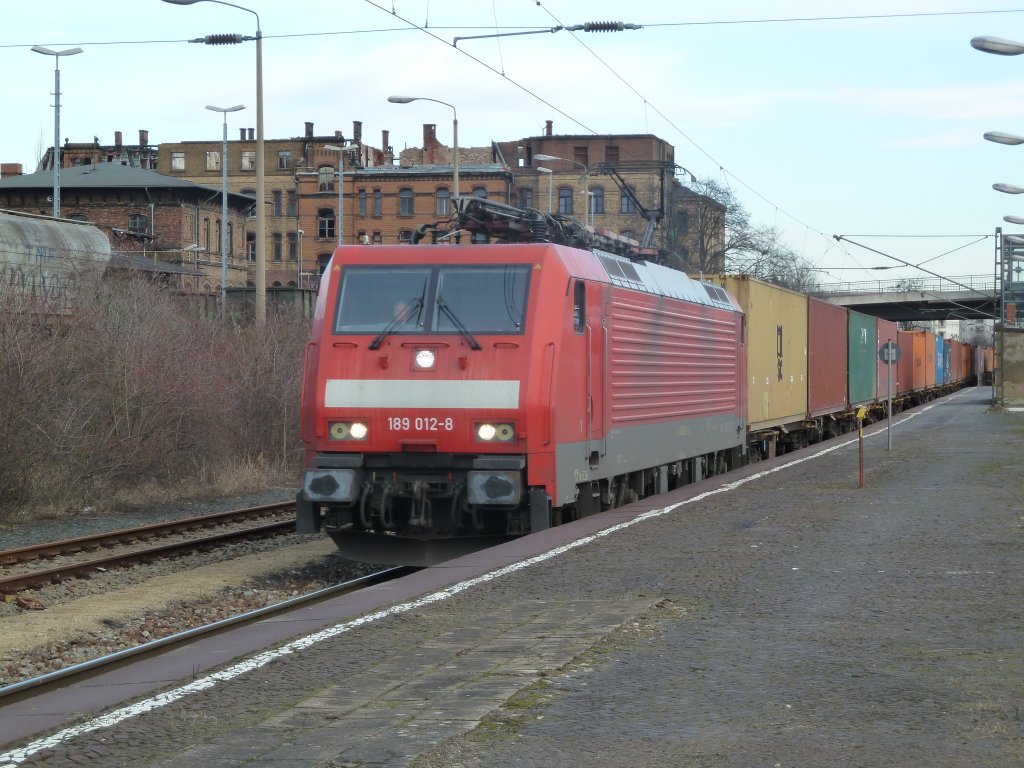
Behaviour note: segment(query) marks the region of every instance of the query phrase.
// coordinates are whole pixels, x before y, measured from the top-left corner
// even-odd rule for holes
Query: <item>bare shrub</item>
[[[59,510],[87,505],[100,506],[114,498],[150,497],[154,488],[199,489],[207,485],[236,486],[241,478],[264,473],[297,475],[301,459],[297,412],[303,352],[309,323],[297,315],[271,315],[263,327],[232,326],[199,317],[156,284],[140,277],[108,278],[80,285],[74,315],[44,321],[30,313],[0,313],[0,426],[6,427],[0,437],[0,503]]]

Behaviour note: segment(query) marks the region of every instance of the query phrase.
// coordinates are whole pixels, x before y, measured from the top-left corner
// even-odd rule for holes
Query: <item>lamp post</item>
[[[338,166],[338,206],[337,229],[337,244],[339,248],[343,245],[343,187],[344,157],[346,152],[350,152],[358,149],[358,145],[351,144],[348,146],[324,145],[325,150],[337,152],[339,157]]]
[[[539,165],[536,170],[547,175],[548,179],[548,214],[552,214],[552,182],[553,170]]]
[[[994,397],[1001,405],[1005,405],[1005,378],[1007,370],[1004,358],[1006,347],[1006,275],[1012,276],[1006,266],[1012,266],[1013,254],[1005,255],[1003,244],[997,238],[996,259],[999,267],[997,291],[999,296],[1000,310],[998,340],[998,375],[993,378]],[[971,39],[970,44],[977,50],[998,55],[1011,56],[1024,54],[1024,43],[992,36],[980,36]],[[1008,145],[1018,145],[1024,143],[1024,137],[998,131],[992,131],[984,134],[986,140]],[[1024,188],[1013,184],[998,183],[993,185],[994,190],[1010,194],[1024,194]],[[1018,223],[1021,218],[1009,216],[1003,218],[1010,223]],[[1001,229],[997,227],[997,236],[1001,233]],[[1016,236],[1007,236],[1008,241]]]
[[[221,320],[226,318],[228,272],[228,165],[227,113],[243,110],[245,105],[237,105],[225,108],[207,105],[206,110],[222,113],[223,121],[222,154],[221,159],[222,181],[222,205],[221,238],[220,248],[221,252]]]
[[[566,162],[571,162],[579,166],[583,169],[583,175],[579,178],[583,186],[583,194],[586,196],[585,223],[589,223],[591,211],[590,212],[591,198],[588,194],[587,183],[589,173],[589,169],[587,165],[578,161],[541,153],[533,154],[533,158],[542,161],[549,161],[556,160]]]
[[[392,103],[405,104],[418,100],[423,100],[441,104],[450,107],[453,111],[453,140],[452,155],[453,177],[453,189],[454,197],[458,198],[460,193],[459,186],[459,158],[458,135],[458,124],[456,108],[452,104],[432,98],[424,97],[394,96],[389,96],[388,101]]]
[[[54,140],[52,162],[53,169],[52,214],[54,218],[59,218],[61,210],[60,197],[60,168],[61,164],[60,151],[60,84],[59,65],[60,57],[74,55],[82,52],[82,49],[78,47],[57,51],[41,46],[33,46],[31,50],[38,53],[53,56],[55,65],[54,108]]]
[[[266,315],[266,210],[263,101],[262,50],[262,35],[258,13],[248,8],[221,0],[162,0],[168,3],[178,5],[190,5],[200,2],[210,2],[231,7],[251,13],[256,17],[256,36],[246,36],[238,34],[214,34],[188,41],[210,45],[236,44],[252,40],[256,41],[256,194],[255,283],[255,317],[257,324],[264,324]]]

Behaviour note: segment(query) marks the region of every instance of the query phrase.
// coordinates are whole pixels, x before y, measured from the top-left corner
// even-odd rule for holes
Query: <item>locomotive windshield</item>
[[[530,271],[528,263],[510,265],[348,266],[343,269],[333,332],[340,334],[364,333],[381,334],[425,333],[518,334],[523,332]]]

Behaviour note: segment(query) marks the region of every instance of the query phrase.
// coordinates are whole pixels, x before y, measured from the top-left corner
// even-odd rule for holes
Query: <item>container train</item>
[[[300,413],[305,455],[305,479],[298,497],[298,531],[326,530],[347,558],[378,563],[425,565],[667,490],[849,430],[858,405],[879,416],[888,378],[877,361],[878,345],[892,339],[903,353],[892,378],[896,409],[959,387],[988,363],[975,349],[931,334],[899,332],[894,325],[741,275],[698,280],[635,253],[635,245],[613,237],[586,248],[587,233],[566,220],[474,198],[460,198],[456,226],[468,244],[338,247],[322,278],[307,348]],[[497,232],[503,243],[480,242]]]

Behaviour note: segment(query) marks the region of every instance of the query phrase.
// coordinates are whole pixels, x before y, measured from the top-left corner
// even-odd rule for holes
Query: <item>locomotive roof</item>
[[[694,280],[678,270],[645,261],[633,261],[620,256],[595,249],[594,252],[608,276],[612,284],[652,294],[675,298],[695,303],[733,311],[740,311],[739,306],[724,289],[709,283]]]

